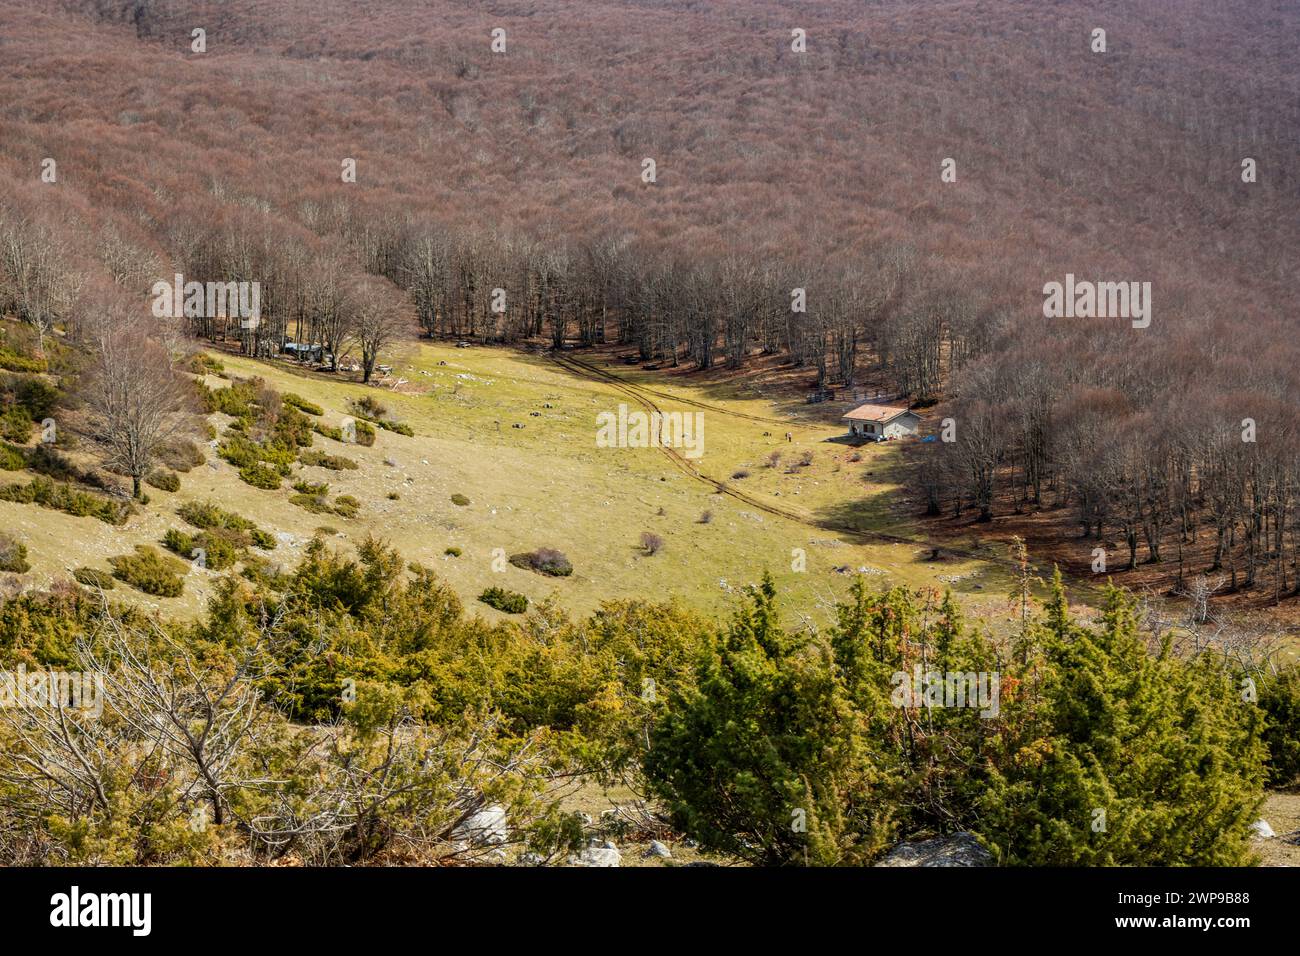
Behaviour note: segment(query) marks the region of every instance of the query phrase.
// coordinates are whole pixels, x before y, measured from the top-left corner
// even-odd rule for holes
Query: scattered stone
[[[979,867],[992,865],[992,854],[980,844],[973,834],[964,831],[942,837],[900,844],[892,849],[876,866],[881,867]]]
[[[666,845],[660,841],[656,840],[652,840],[649,846],[643,853],[643,858],[656,858],[671,859],[671,853]]]
[[[621,856],[617,848],[604,847],[588,847],[578,854],[570,858],[571,864],[582,867],[619,867],[621,863]]]

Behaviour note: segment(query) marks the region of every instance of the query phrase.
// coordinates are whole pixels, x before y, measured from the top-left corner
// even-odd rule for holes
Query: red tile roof
[[[909,411],[908,407],[902,406],[876,405],[868,403],[861,405],[842,416],[842,420],[882,423],[886,423]]]

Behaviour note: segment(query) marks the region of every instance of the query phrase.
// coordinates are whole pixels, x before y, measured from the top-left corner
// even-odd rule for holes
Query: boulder
[[[643,858],[650,858],[654,857],[666,859],[671,859],[671,854],[667,846],[659,840],[652,840],[649,846],[643,853]]]
[[[509,839],[509,828],[504,808],[494,805],[478,811],[457,826],[453,832],[455,838],[467,841],[476,846],[500,845]]]
[[[920,841],[899,844],[888,852],[884,858],[874,865],[889,867],[976,867],[992,865],[992,856],[989,851],[979,844],[974,835],[968,832],[960,832],[949,835]]]
[[[621,863],[621,856],[617,848],[612,848],[608,846],[593,846],[585,849],[570,859],[573,865],[584,867],[619,867]]]

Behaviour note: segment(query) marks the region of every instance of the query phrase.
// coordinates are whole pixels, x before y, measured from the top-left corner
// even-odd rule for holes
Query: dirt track
[[[1019,569],[1017,563],[1009,558],[997,557],[960,548],[940,541],[861,529],[835,522],[820,521],[808,514],[779,506],[739,490],[725,482],[713,478],[701,472],[675,449],[661,446],[660,450],[684,474],[709,486],[716,492],[741,502],[754,509],[812,528],[866,541],[908,545],[921,549],[937,549],[941,552],[972,560],[982,561],[1014,571]],[[551,352],[550,356],[557,364],[576,375],[607,385],[631,398],[648,412],[663,412],[654,399],[661,398],[707,410],[713,413],[788,428],[792,427],[789,421],[740,413],[718,406],[679,397],[635,384],[593,364],[570,356]],[[1103,592],[1097,585],[1072,579],[1068,582],[1072,591],[1085,593],[1094,598],[1100,598]]]

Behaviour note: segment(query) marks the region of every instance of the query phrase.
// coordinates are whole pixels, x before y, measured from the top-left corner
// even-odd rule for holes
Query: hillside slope
[[[254,488],[239,479],[238,469],[207,447],[208,463],[182,475],[179,493],[148,489],[152,501],[123,527],[0,500],[0,525],[27,543],[33,568],[29,581],[44,585],[83,564],[107,569],[106,560],[139,544],[158,545],[168,528],[187,529],[175,510],[187,501],[210,501],[278,534],[279,545],[265,556],[290,568],[319,528],[340,548],[374,535],[388,541],[410,560],[431,565],[471,604],[486,586],[504,586],[540,601],[553,594],[563,606],[584,612],[619,597],[676,597],[693,606],[715,611],[730,605],[736,591],[770,569],[786,589],[795,608],[820,617],[848,583],[848,572],[865,568],[881,586],[898,583],[964,590],[993,616],[1004,605],[1005,575],[999,552],[933,561],[924,543],[862,537],[835,530],[835,524],[906,538],[916,530],[899,506],[894,446],[851,447],[836,441],[844,431],[836,422],[789,418],[787,409],[746,393],[709,394],[702,410],[698,391],[636,372],[666,411],[702,412],[705,453],[688,474],[657,449],[608,449],[595,446],[596,415],[636,401],[614,385],[578,376],[544,355],[421,344],[394,372],[407,382],[395,390],[370,388],[293,367],[221,355],[225,378],[206,376],[210,387],[227,387],[232,379],[259,377],[277,391],[294,393],[324,408],[323,424],[337,426],[347,417],[352,399],[373,396],[416,432],[412,438],[381,430],[372,448],[316,436],[313,448],[357,461],[357,471],[301,466],[278,492]],[[314,514],[290,503],[292,480],[329,483],[331,495],[350,494],[362,503],[356,519]],[[215,573],[192,568],[179,598],[151,598],[121,587],[116,594],[173,612],[195,613],[210,594]],[[542,546],[567,553],[576,568],[571,578],[549,578],[493,560]],[[662,551],[648,555],[640,542],[644,530],[663,537]],[[720,482],[754,502],[726,495],[704,478]],[[208,417],[221,431],[231,419],[217,412]],[[794,571],[795,549],[803,551],[802,571]],[[469,505],[454,505],[452,495],[465,495]],[[477,604],[487,617],[499,613]]]

